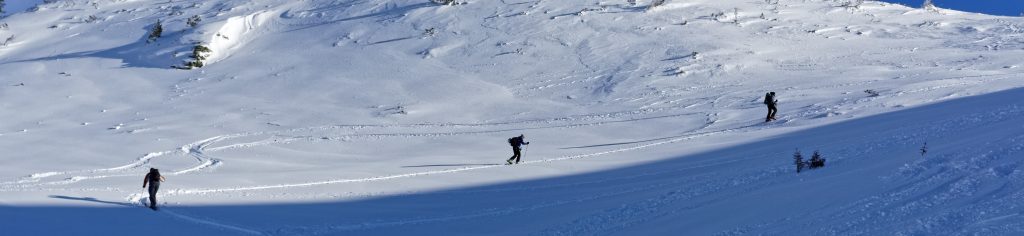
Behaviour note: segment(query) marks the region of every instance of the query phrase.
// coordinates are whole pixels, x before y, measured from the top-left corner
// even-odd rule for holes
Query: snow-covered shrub
[[[921,8],[925,10],[934,11],[938,11],[937,7],[933,4],[932,0],[925,0]]]
[[[847,0],[839,7],[850,8],[860,8],[860,7],[864,2],[864,0]]]
[[[720,18],[725,16],[725,13],[723,12],[714,12],[709,15],[709,18],[715,21],[717,21],[721,22]]]
[[[149,37],[148,35],[147,43],[151,43],[155,41],[162,36],[163,26],[162,28],[162,23],[159,19],[157,22],[151,30]]]
[[[656,0],[652,1],[651,5],[649,5],[647,10],[650,10],[659,6],[663,5],[666,1],[667,0]]]
[[[12,35],[6,39],[0,46],[6,46],[13,42],[14,42],[16,36]]]
[[[739,24],[738,19],[739,21],[738,8],[734,8],[733,16],[733,24]]]
[[[199,15],[193,15],[193,16],[187,19],[187,25],[194,28],[195,27],[197,26],[202,19],[201,18]]]
[[[443,5],[447,5],[451,6],[456,5],[456,4],[455,0],[431,0],[432,2]]]
[[[875,97],[880,96],[880,93],[876,91],[871,89],[866,89],[868,90],[863,91],[869,95],[869,97]]]

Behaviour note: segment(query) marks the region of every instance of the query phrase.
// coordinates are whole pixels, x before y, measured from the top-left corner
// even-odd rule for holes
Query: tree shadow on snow
[[[148,33],[128,44],[112,48],[99,50],[69,53],[45,57],[12,61],[13,62],[33,62],[95,57],[100,58],[119,59],[124,63],[123,67],[157,68],[164,69],[170,69],[174,66],[183,64],[183,61],[177,59],[176,54],[190,52],[193,45],[185,43],[180,43],[183,37],[187,35],[188,30],[173,32],[164,31],[164,35],[153,43],[147,43]],[[154,25],[150,25],[145,28],[145,32],[148,32]]]
[[[487,166],[502,165],[500,164],[486,163],[484,164],[439,164],[425,165],[421,165],[401,166],[404,168],[408,168],[427,167],[454,167],[475,166]]]
[[[61,199],[72,200],[83,201],[99,203],[115,205],[130,207],[133,207],[134,205],[124,202],[118,202],[99,200],[95,198],[91,197],[75,197],[59,195],[51,195],[48,197],[52,198]]]

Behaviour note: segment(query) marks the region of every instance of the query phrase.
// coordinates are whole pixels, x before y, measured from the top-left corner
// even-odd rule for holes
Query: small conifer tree
[[[812,156],[810,160],[810,168],[813,169],[817,168],[824,167],[825,163],[825,160],[817,150],[812,154]]]
[[[805,165],[802,155],[798,149],[793,155],[794,163],[795,164],[797,169],[797,173],[799,173],[804,169]]]
[[[5,12],[4,10],[5,4],[4,0],[0,0],[0,15],[4,14]]]
[[[152,29],[147,41],[147,43],[151,43],[155,41],[162,36],[163,26],[162,28],[162,23],[159,19],[156,24]]]
[[[192,60],[185,63],[183,69],[187,69],[200,68],[204,66],[204,61],[208,58],[208,54],[212,52],[212,50],[202,44],[198,44],[194,46],[192,54],[190,57]]]
[[[667,1],[665,0],[653,0],[649,6],[648,6],[647,10],[649,10],[653,9],[662,5]]]

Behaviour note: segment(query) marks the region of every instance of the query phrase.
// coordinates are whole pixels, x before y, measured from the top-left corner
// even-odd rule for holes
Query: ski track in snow
[[[476,131],[456,132],[357,134],[326,138],[332,140],[346,140],[356,138],[372,139],[402,137],[436,137],[481,134],[521,130],[567,128],[594,126],[697,115],[700,113],[689,113],[651,116],[644,115],[670,110],[666,109],[643,109],[639,110],[558,118],[523,120],[504,122],[469,124],[450,123],[444,124],[369,125],[341,125],[301,128],[283,131],[243,133],[217,136],[197,141],[172,150],[150,153],[130,163],[116,167],[86,170],[35,173],[15,181],[0,183],[0,191],[7,192],[36,189],[42,186],[65,185],[87,180],[135,176],[141,167],[145,167],[150,161],[158,157],[181,156],[194,158],[197,164],[191,167],[171,172],[167,175],[179,175],[208,170],[223,164],[221,160],[207,153],[231,149],[246,148],[298,141],[322,139],[326,137],[303,136],[281,137],[282,134],[324,131],[329,130],[351,130],[371,128],[393,129],[398,128],[446,128],[450,129],[469,128],[482,128],[500,126],[516,126],[521,128],[512,128]],[[483,166],[385,176],[353,179],[342,179],[290,184],[217,189],[170,190],[169,194],[187,194],[272,189],[314,186],[319,185],[358,182],[376,181],[417,176],[459,172],[496,167],[499,166]],[[524,164],[575,159],[649,147],[645,145],[639,147],[561,157],[552,159],[525,162]],[[235,139],[255,137],[262,135],[271,135],[277,137],[262,141],[228,144],[212,147],[216,144]],[[62,179],[48,182],[41,182],[43,179],[67,176]],[[668,142],[661,142],[657,144],[669,143],[689,138],[678,139]],[[642,117],[629,119],[620,119],[625,116]],[[567,123],[560,125],[543,125],[552,123]]]
[[[0,183],[0,192],[25,191],[34,191],[43,186],[66,185],[85,180],[135,176],[138,169],[145,166],[153,159],[171,156],[182,156],[194,158],[197,165],[172,172],[168,175],[181,175],[213,169],[224,163],[209,153],[227,150],[248,148],[300,141],[312,141],[320,139],[335,140],[432,137],[471,135],[523,130],[573,128],[698,115],[707,115],[702,113],[690,113],[663,115],[651,115],[693,107],[687,105],[652,108],[645,108],[641,110],[545,119],[522,120],[506,122],[466,124],[346,125],[322,126],[271,132],[255,132],[216,136],[185,145],[175,150],[151,152],[127,164],[115,167],[87,170],[44,172],[32,174],[19,180]],[[679,213],[687,208],[650,211],[664,205],[721,190],[724,182],[706,183],[696,190],[679,189],[669,191],[658,199],[651,199],[581,219],[564,227],[546,229],[541,235],[596,234],[611,232],[661,216]],[[397,221],[319,226],[298,226],[279,229],[277,233],[319,233],[374,229],[382,227],[409,225],[458,220],[509,214],[600,199],[628,193],[657,189],[665,185],[659,184],[578,199],[553,201],[535,205],[489,210],[473,213],[440,217],[410,219]],[[497,165],[458,168],[362,178],[338,179],[285,184],[203,189],[174,189],[166,192],[168,196],[269,190],[376,181],[483,170],[506,166]],[[721,129],[713,131],[703,131],[719,121],[715,120],[707,125],[681,135],[650,140],[633,146],[598,152],[578,154],[523,162],[522,165],[587,158],[643,149],[712,135],[770,127],[760,124]],[[311,133],[339,130],[425,128],[462,129],[486,128],[514,125],[510,128],[455,132],[353,134],[329,137],[318,137],[307,135],[287,135],[298,133]],[[930,86],[882,96],[904,96],[915,93],[922,93],[957,86],[965,86],[1010,78],[1011,74],[998,74],[957,77],[964,78],[998,77],[990,80],[966,81]],[[258,231],[220,223],[213,220],[195,218],[164,209],[165,213],[177,219],[217,228],[248,234],[263,234]],[[670,174],[678,170],[672,170],[641,175],[587,182],[517,188],[481,190],[477,191],[515,191],[581,185],[664,174]],[[782,172],[776,168],[752,174],[742,183],[749,183]],[[146,199],[143,193],[135,193],[125,198],[129,203],[138,204]],[[267,135],[272,137],[261,141],[234,143],[228,141]],[[808,117],[824,111],[812,109],[795,115],[799,117]],[[852,99],[830,107],[842,107],[863,101]],[[692,167],[701,168],[732,163],[738,160]],[[70,176],[61,180],[46,182],[41,180],[62,176]],[[1008,215],[1001,218],[997,217],[990,220],[998,220],[1015,216]],[[620,119],[631,115],[633,119]],[[551,123],[565,123],[557,126]]]
[[[356,178],[312,180],[278,184],[168,190],[163,193],[167,196],[245,193],[351,183],[382,182],[398,179],[463,173],[499,168],[534,167],[545,163],[603,157],[730,133],[754,132],[779,127],[792,127],[788,121],[812,119],[881,104],[887,99],[947,91],[962,92],[958,87],[972,87],[1017,77],[1023,73],[1006,73],[940,78],[920,77],[900,78],[912,80],[875,97],[846,99],[822,104],[812,104],[779,118],[784,122],[761,124],[756,120],[730,120],[728,114],[693,109],[710,105],[712,110],[736,111],[758,107],[743,94],[760,94],[751,90],[705,87],[645,91],[608,97],[608,101],[637,104],[638,110],[553,118],[470,124],[459,123],[379,125],[333,125],[264,132],[251,132],[213,136],[169,150],[148,153],[125,164],[107,168],[43,172],[0,183],[0,192],[77,191],[135,192],[116,188],[70,188],[83,181],[138,176],[151,162],[160,158],[183,158],[195,163],[170,170],[167,175],[187,175],[213,171],[230,164],[219,152],[302,142],[435,138],[490,134],[514,131],[564,129],[631,123],[691,116],[706,119],[706,123],[677,135],[607,145],[616,148],[595,152],[582,145],[580,152],[526,161],[517,166],[487,165]],[[644,184],[622,184],[613,190],[585,196],[575,196],[487,208],[457,209],[453,211],[403,218],[303,226],[269,226],[277,229],[259,230],[192,215],[171,206],[159,211],[170,218],[236,233],[255,235],[298,235],[327,234],[470,220],[527,213],[532,211],[610,199],[629,194],[647,193],[651,196],[593,211],[562,224],[541,229],[536,235],[602,235],[615,233],[668,216],[678,216],[707,205],[734,199],[730,192],[751,191],[778,185],[791,170],[787,163],[741,168],[727,173],[688,173],[684,170],[731,166],[737,163],[761,160],[779,153],[758,156],[699,162],[689,165],[627,175],[549,184],[443,191],[434,194],[462,195],[544,190],[647,180]],[[909,164],[893,175],[892,179],[911,179],[908,183],[836,208],[832,211],[777,219],[763,219],[761,223],[739,226],[718,235],[741,235],[753,232],[782,235],[878,235],[896,229],[907,235],[954,233],[930,231],[929,225],[940,225],[956,218],[975,223],[967,227],[983,227],[994,222],[1019,221],[1022,213],[1017,209],[997,209],[1001,205],[968,204],[958,209],[928,215],[929,207],[957,202],[984,202],[969,195],[988,190],[997,201],[1015,200],[1004,186],[985,186],[985,180],[1016,175],[991,168],[983,171],[977,162],[1009,159],[1021,154],[1023,136],[1013,136],[1003,142],[951,153]],[[934,136],[954,135],[962,131],[1024,114],[1021,108],[1013,106],[987,113],[971,114],[867,135],[852,140],[876,140],[845,146],[829,153],[829,165],[841,165],[876,149],[913,145]],[[622,74],[641,73],[653,69],[627,64],[615,69],[596,69],[608,65],[582,60],[594,55],[580,55],[579,63],[591,71],[570,75],[558,75],[538,81],[513,80],[512,93],[521,96],[584,88],[599,83],[594,92],[606,97],[623,82]],[[334,3],[311,9],[293,9],[284,6],[272,12],[295,31],[366,18],[385,17],[428,4],[384,5],[368,14],[350,18],[338,18],[347,14],[330,14],[364,4],[358,1],[350,3]],[[892,80],[878,79],[832,84],[828,81],[793,87],[799,91],[853,91],[875,85],[883,87]],[[813,60],[780,62],[775,65],[780,71],[830,71],[830,65]],[[716,63],[710,58],[698,63],[676,66],[674,70],[705,71],[714,75],[715,69],[706,67]],[[432,46],[426,56],[442,57],[459,44]],[[816,26],[810,33],[825,36],[842,34],[840,27]],[[131,193],[122,199],[135,206],[145,206],[146,193]],[[774,225],[798,224],[809,232],[774,232]],[[581,16],[591,10],[554,9],[568,14],[549,17],[553,19]],[[577,54],[593,53],[601,44],[578,43]],[[945,100],[961,93],[913,100],[919,104]],[[692,93],[701,90],[729,90],[723,93],[694,98]],[[917,225],[902,228],[892,225],[922,215]],[[691,7],[687,4],[671,3],[655,10]],[[512,17],[520,13],[515,8],[494,17]],[[373,38],[372,44],[397,42],[408,38],[380,40]],[[249,26],[257,13],[241,19]],[[533,8],[542,2],[519,2]],[[964,161],[953,161],[953,157],[971,157]],[[178,1],[173,3],[204,3],[200,1]],[[840,60],[836,58],[822,58],[824,62]],[[645,61],[632,56],[628,61]],[[488,28],[499,31],[500,24]],[[702,200],[702,196],[722,196]],[[952,170],[937,173],[934,169]]]
[[[767,167],[735,172],[741,173],[727,178],[707,178],[706,174],[688,178],[658,178],[668,182],[630,188],[620,191],[573,199],[548,201],[526,206],[517,206],[483,210],[476,212],[427,218],[416,218],[383,222],[346,223],[337,225],[290,227],[280,229],[276,232],[288,234],[325,234],[451,221],[457,221],[512,214],[564,205],[594,201],[619,195],[649,191],[658,191],[664,193],[642,201],[625,204],[619,207],[608,209],[566,224],[544,230],[536,235],[603,235],[621,230],[625,228],[665,216],[682,214],[689,210],[716,202],[723,202],[731,198],[722,198],[692,202],[687,201],[702,196],[719,195],[723,191],[753,191],[788,179],[776,178],[791,173],[790,166],[786,164],[777,164]],[[959,133],[963,130],[1024,114],[1024,110],[1011,106],[991,113],[970,115],[885,132],[882,136],[894,136],[884,141],[865,143],[835,151],[829,160],[834,165],[841,165],[846,158],[862,156],[874,148],[901,146],[919,141],[921,137],[903,135],[909,133],[924,134],[928,136],[939,136]],[[746,159],[735,159],[718,163],[668,170],[623,178],[641,178],[656,175],[685,173],[683,170],[705,168],[750,160]],[[955,122],[954,128],[928,131],[922,131],[920,127],[934,127]],[[1016,216],[1016,213],[983,220],[978,223],[1000,220]],[[850,233],[850,229],[819,232],[828,235]],[[572,183],[576,185],[605,183],[613,179]],[[896,193],[913,193],[922,192],[919,187],[896,191]],[[473,191],[455,191],[451,193],[467,194],[476,192],[503,191],[501,189]],[[772,221],[766,219],[766,223],[749,227],[742,231],[770,226]],[[904,197],[889,196],[869,199],[903,199]],[[921,188],[927,187],[927,182],[915,184]],[[922,207],[939,203],[921,203]],[[784,222],[791,219],[778,219],[773,222]],[[1024,145],[1018,145],[1015,149],[1024,149]],[[838,216],[837,219],[844,219],[850,216]],[[829,220],[821,219],[820,226]],[[809,222],[807,227],[815,226]],[[755,157],[750,159],[766,158]]]
[[[422,137],[467,135],[510,131],[511,130],[569,128],[659,119],[698,115],[694,113],[654,116],[622,120],[612,120],[626,115],[647,114],[653,110],[636,111],[563,118],[483,124],[424,124],[402,125],[346,125],[304,128],[280,132],[258,132],[216,136],[185,145],[175,150],[151,153],[129,164],[111,168],[60,172],[49,172],[34,174],[16,182],[0,183],[1,191],[36,190],[32,187],[48,185],[66,185],[90,179],[137,176],[136,169],[143,167],[152,159],[170,154],[182,155],[194,158],[199,165],[173,172],[169,175],[178,175],[192,173],[214,167],[223,163],[220,159],[210,156],[209,153],[223,150],[255,147],[302,140],[316,140],[312,137],[294,137],[252,142],[229,144],[213,147],[220,142],[263,135],[271,135],[278,136],[285,133],[314,131],[330,129],[345,129],[374,127],[385,128],[407,127],[411,128],[434,127],[484,127],[533,123],[567,122],[569,124],[526,128],[490,130],[465,132],[428,133],[372,134],[361,134],[336,137],[340,139],[362,137]],[[317,181],[302,183],[210,189],[181,189],[165,191],[168,196],[181,195],[264,190],[359,182],[378,181],[419,176],[453,173],[500,167],[505,166],[491,166],[471,167],[364,178]],[[705,126],[683,135],[664,138],[669,140],[600,152],[565,156],[524,162],[519,165],[528,165],[556,161],[572,160],[640,149],[749,128],[763,125],[758,124],[737,128],[706,132],[700,132]],[[327,226],[330,231],[374,228],[392,225],[401,225],[454,220],[500,214],[506,214],[544,207],[562,205],[572,202],[580,202],[586,199],[579,199],[570,201],[562,201],[520,209],[512,209],[439,219],[424,219],[376,224],[361,224],[357,226]],[[204,225],[250,234],[263,234],[257,231],[219,223],[215,221],[192,217],[170,211],[166,209],[160,210],[175,218]],[[65,175],[106,173],[121,172],[121,174],[108,174],[85,176],[78,175],[61,180],[43,183],[25,184],[50,177]],[[134,193],[124,198],[128,203],[143,206],[147,198],[145,193]],[[602,121],[581,123],[572,121],[596,120]],[[611,196],[631,192],[627,191],[615,194],[607,194],[602,196]],[[640,175],[665,174],[669,171]],[[620,178],[598,181],[599,182],[616,180]],[[596,196],[587,199],[596,199],[602,197]],[[509,191],[514,189],[488,191]],[[720,165],[730,162],[711,164]],[[636,178],[641,176],[632,176],[627,178]]]
[[[208,157],[202,154],[202,149],[218,140],[224,139],[224,136],[218,136],[180,147],[178,150],[155,152],[150,153],[142,157],[131,163],[116,167],[99,169],[55,172],[47,172],[32,174],[17,181],[0,183],[0,188],[4,191],[10,191],[16,189],[49,185],[62,185],[74,183],[84,180],[108,178],[113,177],[137,176],[137,169],[146,166],[149,162],[155,158],[165,156],[172,154],[187,154],[195,158],[198,164],[197,166],[178,171],[173,172],[167,175],[179,175],[197,171],[215,166],[220,163],[220,160]],[[51,177],[73,175],[57,181],[39,183],[42,179]],[[95,174],[93,175],[81,175],[83,174]]]
[[[185,221],[208,226],[225,230],[239,232],[244,234],[255,235],[266,235],[263,233],[255,230],[219,223],[215,221],[202,219],[178,213],[172,210],[161,208],[160,212],[168,215],[177,219]]]
[[[320,234],[403,226],[505,215],[563,205],[592,201],[624,194],[655,190],[664,192],[664,194],[642,201],[603,211],[568,224],[542,231],[538,235],[593,235],[610,233],[660,217],[680,214],[707,204],[724,201],[729,198],[676,204],[696,197],[715,194],[724,191],[752,191],[784,180],[777,177],[791,172],[789,165],[778,164],[774,166],[749,170],[729,178],[718,178],[701,182],[694,179],[664,178],[670,182],[631,188],[627,190],[568,200],[549,201],[527,206],[519,206],[485,210],[477,212],[428,218],[419,218],[381,222],[369,222],[320,226],[308,226],[283,228],[276,232],[300,234]],[[919,136],[938,136],[953,134],[978,126],[1024,114],[1024,110],[1015,106],[1011,106],[985,114],[974,114],[886,132],[882,135],[894,136],[884,141],[866,143],[837,150],[829,160],[835,165],[841,165],[847,158],[861,156],[874,148],[901,146],[919,141],[921,137],[904,135],[908,133],[924,134]],[[745,160],[733,160],[707,165],[703,165],[623,178],[637,178],[653,175],[679,173],[683,170],[722,165]],[[913,187],[896,193],[916,193],[927,187],[927,180]],[[1014,217],[1016,213],[980,220],[978,224]],[[818,231],[827,235],[850,233],[850,229],[838,230]],[[743,231],[771,226],[772,219],[765,223],[737,230]],[[870,198],[897,202],[905,197],[889,197]],[[954,127],[923,132],[920,127],[940,127]],[[603,183],[611,180],[574,183],[575,184]],[[912,203],[916,205],[928,206],[940,203]],[[1009,149],[1024,150],[1024,145],[1018,145]],[[784,222],[791,219],[778,219],[773,222]],[[679,187],[680,182],[692,184]],[[954,126],[944,126],[951,123],[958,124]],[[839,220],[849,216],[837,216]],[[480,190],[485,192],[502,190]],[[830,222],[822,218],[820,222]],[[473,193],[455,191],[454,193]],[[815,225],[808,223],[808,227]],[[664,188],[670,186],[676,188]]]
[[[370,128],[394,129],[399,128],[483,128],[499,126],[516,126],[521,128],[514,128],[457,132],[356,134],[329,138],[344,140],[355,138],[434,137],[481,134],[521,130],[571,128],[593,126],[700,115],[702,113],[690,113],[663,115],[650,115],[654,113],[674,110],[680,107],[662,108],[558,118],[475,124],[419,124],[397,125],[340,125],[303,128],[273,132],[255,132],[216,136],[191,143],[173,150],[150,153],[128,164],[116,167],[88,170],[37,173],[13,182],[0,183],[0,191],[6,192],[23,190],[32,191],[41,186],[72,184],[83,180],[137,176],[138,169],[145,166],[155,158],[176,155],[194,158],[198,165],[169,173],[169,175],[181,175],[207,170],[224,163],[208,153],[232,149],[247,148],[306,140],[318,140],[312,136],[295,136],[281,138],[284,134],[322,131],[327,130],[354,130]],[[281,189],[336,184],[377,181],[432,175],[454,173],[504,167],[500,165],[490,166],[469,167],[362,178],[315,181],[301,183],[207,189],[175,189],[164,192],[168,196]],[[430,218],[371,224],[363,223],[356,225],[335,225],[315,228],[314,232],[331,231],[342,231],[455,220],[513,213],[596,199],[656,188],[649,186],[631,190],[572,200],[563,200],[527,207],[440,218]],[[760,124],[711,131],[701,131],[711,126],[704,126],[681,135],[650,140],[654,142],[599,152],[579,154],[524,162],[519,165],[530,165],[549,162],[579,159],[637,150],[703,137],[758,127],[763,128],[770,127]],[[250,234],[262,234],[261,232],[176,213],[165,209],[161,210],[174,218],[203,225]],[[124,198],[128,203],[143,206],[147,198],[145,193],[134,193]],[[271,134],[271,139],[262,141],[227,144],[220,144],[231,140],[254,137]],[[62,180],[39,183],[42,179],[73,175]],[[624,178],[636,178],[653,174],[668,174],[672,171],[666,171]],[[709,165],[722,165],[734,162],[728,161]],[[488,191],[514,191],[520,188]],[[530,188],[549,188],[552,186],[535,186]],[[614,178],[596,182],[613,181],[621,178]],[[552,123],[566,123],[559,125],[544,125]],[[633,119],[620,119],[631,115]],[[708,165],[702,165],[691,168],[700,168]],[[577,185],[588,183],[573,183]]]
[[[313,186],[322,185],[348,183],[378,181],[421,176],[461,172],[505,167],[501,165],[494,165],[490,166],[483,166],[467,167],[433,171],[429,171],[364,178],[345,179],[341,179],[290,184],[270,185],[228,188],[206,189],[180,189],[167,191],[170,195],[181,194],[198,194],[224,192],[228,192],[275,189]],[[730,129],[707,132],[699,132],[695,131],[679,136],[669,137],[668,140],[646,144],[600,152],[571,155],[553,158],[529,161],[525,161],[518,165],[526,165],[557,161],[569,160],[599,156],[616,153],[643,149],[655,146],[673,143],[711,135],[732,132],[753,127],[764,126],[759,124]],[[244,145],[248,148],[252,145]]]
[[[119,172],[124,173],[134,172],[137,168],[145,166],[151,160],[158,157],[173,155],[184,155],[196,159],[197,166],[171,172],[169,175],[180,175],[212,168],[222,164],[221,160],[207,155],[206,153],[230,149],[247,148],[305,140],[327,139],[332,140],[344,140],[355,138],[423,137],[437,137],[467,135],[538,129],[571,128],[605,125],[618,123],[637,122],[646,120],[670,118],[697,115],[699,113],[689,113],[644,117],[631,119],[602,121],[583,123],[573,121],[580,121],[616,119],[628,115],[643,115],[663,110],[657,109],[645,109],[636,111],[618,112],[595,115],[588,115],[548,119],[541,119],[506,122],[475,124],[419,124],[397,125],[343,125],[302,128],[285,131],[244,133],[216,136],[188,144],[173,150],[149,153],[133,162],[122,166],[101,169],[35,173],[16,181],[0,183],[0,189],[7,190],[44,185],[57,185],[74,183],[83,180],[126,176],[135,174],[119,174],[82,176],[77,174],[93,174]],[[563,121],[570,124],[532,127],[460,132],[406,133],[355,134],[332,137],[294,136],[281,138],[283,134],[299,132],[311,132],[335,129],[396,128],[469,128],[511,125],[543,124]],[[230,144],[211,148],[211,146],[227,140],[252,137],[261,135],[272,135],[279,138],[273,138],[264,141]],[[67,177],[63,180],[43,183],[38,183],[41,179],[68,175],[79,175]]]
[[[197,224],[219,229],[229,231],[239,232],[240,233],[250,235],[266,235],[259,231],[232,225],[217,222],[217,221],[186,215],[173,210],[167,209],[167,207],[162,207],[158,212],[164,214],[174,219]],[[128,196],[126,199],[129,204],[140,207],[146,207],[147,197],[144,197],[145,193],[139,193]]]
[[[336,125],[293,129],[284,131],[243,133],[217,136],[191,143],[174,150],[149,153],[128,164],[109,168],[86,170],[36,173],[16,181],[0,183],[0,192],[23,191],[34,191],[43,186],[72,184],[84,180],[136,176],[137,169],[145,166],[153,159],[176,155],[194,158],[198,165],[171,172],[170,175],[182,175],[212,169],[224,163],[219,159],[209,153],[233,149],[249,148],[290,142],[319,140],[325,137],[295,135],[289,136],[285,134],[322,132],[333,130],[356,130],[373,128],[386,129],[411,128],[416,129],[431,128],[464,129],[512,126],[516,128],[455,132],[350,134],[326,138],[332,140],[428,137],[437,137],[482,134],[520,130],[570,128],[594,126],[697,115],[707,115],[702,113],[690,113],[663,115],[651,115],[662,112],[688,108],[690,106],[674,106],[672,107],[648,108],[641,110],[569,117],[472,124],[455,124],[355,125]],[[550,202],[533,206],[481,212],[471,214],[438,218],[417,219],[389,222],[290,228],[283,231],[320,232],[346,231],[464,219],[513,213],[591,200],[655,188],[649,186],[632,190],[579,199]],[[337,184],[390,180],[394,179],[463,172],[506,167],[501,165],[458,168],[362,178],[324,180],[300,183],[203,189],[177,189],[166,191],[167,195],[187,195],[281,189]],[[594,157],[623,152],[640,150],[656,146],[725,133],[769,128],[773,126],[759,124],[705,131],[712,124],[720,122],[716,120],[707,125],[681,135],[643,141],[633,146],[598,152],[578,154],[524,162],[519,165],[527,165]],[[567,232],[588,233],[605,232],[643,221],[646,217],[630,216],[631,221],[605,227],[593,228],[587,231],[560,229],[548,229],[545,234],[559,235]],[[249,234],[261,234],[260,232],[187,216],[169,211],[169,215],[186,221]],[[909,93],[919,93],[948,87],[975,84],[985,81],[971,81],[906,91],[891,96],[904,96]],[[568,184],[577,185],[671,173],[677,170],[668,171],[597,181]],[[222,144],[232,140],[268,135],[272,137],[262,141]],[[519,191],[525,189],[552,188],[558,186],[533,186],[522,188],[480,190],[485,191]],[[676,200],[686,199],[700,193],[679,194],[684,190],[677,190],[669,193]],[[136,204],[146,199],[142,193],[126,196],[126,201]],[[627,215],[624,209],[594,219],[610,219]],[[41,180],[61,176],[71,176],[61,180],[40,183]],[[701,168],[732,163],[738,160],[692,167]],[[644,207],[659,206],[669,199],[661,202],[648,202]],[[815,112],[804,112],[795,116],[808,117]],[[673,213],[664,212],[654,215],[647,215],[647,218]],[[620,118],[639,115],[643,117],[628,119]],[[1006,75],[984,75],[975,77],[1001,76]],[[566,123],[559,125],[546,125],[552,123]],[[580,222],[589,222],[582,218]]]
[[[578,199],[554,201],[536,205],[487,211],[455,216],[413,219],[397,221],[370,223],[360,223],[352,225],[335,225],[315,227],[296,227],[277,230],[275,234],[303,232],[299,234],[319,234],[331,232],[374,229],[382,227],[387,227],[470,219],[489,216],[514,214],[514,213],[594,200],[642,191],[662,188],[668,185],[678,184],[680,180],[666,184],[661,184],[631,189],[629,190],[602,194]],[[494,166],[469,167],[434,171],[429,171],[367,178],[343,179],[292,184],[271,185],[229,188],[205,189],[180,189],[167,191],[166,195],[177,195],[200,194],[263,190],[315,186],[320,185],[378,181],[429,175],[454,173],[484,169],[505,167],[498,165]],[[660,145],[674,143],[695,138],[747,129],[754,127],[767,127],[759,124],[745,126],[737,128],[706,132],[700,132],[682,135],[663,141],[600,152],[559,157],[555,158],[524,162],[519,165],[526,165],[557,161],[561,161],[592,157],[615,153],[638,150]],[[689,167],[684,169],[705,168],[709,166],[723,165],[743,160],[732,160],[719,163]],[[141,201],[145,199],[142,194],[134,194],[129,197],[129,201]],[[675,171],[666,171],[650,174],[667,174]],[[597,181],[602,182],[621,179],[614,178],[609,180]],[[509,191],[507,190],[488,190],[492,191]]]

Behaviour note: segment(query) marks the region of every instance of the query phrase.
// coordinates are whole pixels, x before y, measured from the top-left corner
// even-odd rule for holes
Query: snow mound
[[[1024,19],[921,10],[867,0],[861,7],[843,7],[836,1],[675,0],[650,9],[651,1],[472,0],[444,6],[427,0],[58,0],[0,19],[0,39],[15,38],[0,50],[0,136],[0,172],[0,228],[11,235],[126,235],[159,227],[167,235],[408,235],[412,234],[519,235],[1022,235],[1024,178],[1022,114]],[[143,210],[149,196],[137,183],[149,168],[157,168],[167,177],[159,196],[161,211]],[[792,156],[798,149],[806,156],[817,150],[829,160],[824,168],[796,174]],[[211,49],[203,68],[177,69],[197,44]],[[503,165],[512,152],[506,140],[522,133],[528,142],[519,165]],[[778,93],[778,121],[765,122],[764,93]],[[160,38],[148,39],[157,21],[164,27]],[[110,223],[139,218],[143,224]]]
[[[197,44],[203,44],[212,50],[207,60],[207,66],[230,57],[233,53],[244,47],[246,43],[257,38],[259,34],[268,32],[267,26],[273,19],[277,17],[278,13],[267,11],[260,11],[255,13],[242,16],[234,16],[222,21],[204,24],[201,28],[197,29],[195,34],[184,38],[181,43],[186,44],[190,43]]]

